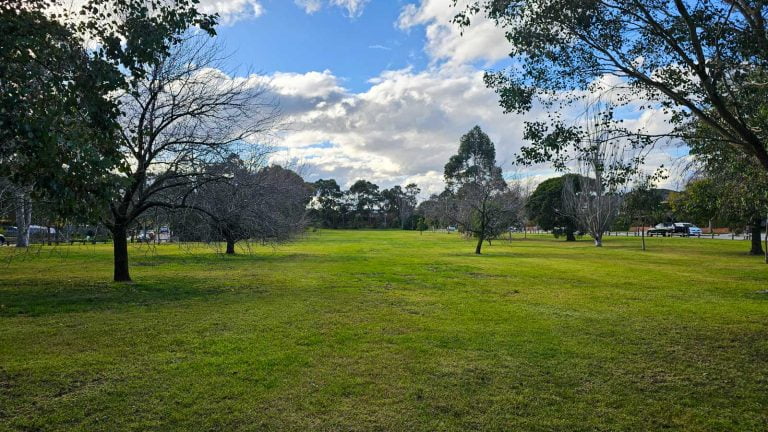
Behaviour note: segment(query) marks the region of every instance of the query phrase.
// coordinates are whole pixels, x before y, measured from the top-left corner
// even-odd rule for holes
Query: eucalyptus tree
[[[319,179],[313,184],[314,190],[314,195],[311,206],[311,212],[316,220],[322,226],[328,228],[337,228],[344,224],[344,205],[343,200],[344,196],[343,192],[335,179]]]
[[[374,218],[382,202],[382,197],[378,185],[364,179],[360,179],[350,186],[348,193],[354,204],[357,219],[367,220],[368,226],[374,226]]]
[[[445,166],[444,175],[449,193],[447,212],[448,218],[465,232],[473,234],[478,240],[475,250],[475,254],[481,254],[482,243],[498,234],[501,226],[510,227],[522,206],[521,196],[512,192],[502,175],[502,170],[496,163],[494,144],[478,125],[461,137],[458,153],[452,156]]]
[[[397,223],[401,229],[414,229],[415,221],[410,220],[416,210],[418,194],[422,191],[416,184],[411,183],[403,187],[396,185],[391,188],[383,190],[381,194],[385,214],[393,216],[390,220],[391,224]]]
[[[616,77],[617,98],[622,104],[635,101],[662,108],[671,115],[671,124],[679,126],[694,118],[709,128],[724,143],[768,172],[767,130],[762,119],[749,114],[757,94],[766,84],[768,57],[767,25],[768,3],[751,1],[709,0],[608,0],[590,1],[552,0],[473,0],[454,20],[462,26],[470,25],[474,14],[483,13],[506,31],[513,65],[507,69],[486,74],[485,83],[499,93],[501,106],[508,112],[528,112],[536,103],[551,108],[561,104],[569,105],[591,91],[596,91],[604,77]],[[528,123],[528,130],[535,135],[554,139],[539,140],[521,155],[524,159],[551,158],[560,154],[563,141],[553,138],[570,132],[553,111],[554,121],[543,123]],[[679,129],[663,135],[678,136],[686,132]]]
[[[114,238],[114,280],[130,281],[127,247],[127,228],[142,214],[153,208],[179,209],[191,206],[190,198],[196,189],[207,183],[219,180],[219,176],[206,169],[210,165],[223,161],[233,153],[245,151],[273,130],[279,119],[279,111],[265,84],[247,79],[231,78],[221,71],[223,58],[218,46],[205,34],[191,35],[187,33],[165,53],[144,64],[139,74],[130,77],[130,89],[120,96],[121,109],[119,146],[123,160],[123,185],[110,205],[105,221]]]

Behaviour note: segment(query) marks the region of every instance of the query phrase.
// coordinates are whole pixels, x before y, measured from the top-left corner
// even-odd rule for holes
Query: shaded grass
[[[0,275],[0,429],[15,430],[659,430],[768,430],[768,295],[757,293],[768,286],[768,266],[744,254],[745,242],[689,239],[648,239],[650,250],[641,254],[636,238],[609,238],[601,250],[586,241],[568,244],[545,237],[494,243],[482,257],[472,255],[473,245],[454,235],[389,231],[324,231],[296,244],[235,257],[216,256],[210,248],[181,248],[171,245],[132,251],[133,285],[110,284],[111,257],[107,246],[67,247],[8,262]]]

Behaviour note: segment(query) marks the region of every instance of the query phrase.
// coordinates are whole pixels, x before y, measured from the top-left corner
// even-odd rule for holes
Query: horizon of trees
[[[26,248],[35,220],[50,226],[97,224],[109,230],[114,244],[114,281],[130,281],[127,245],[132,232],[149,220],[176,220],[178,213],[194,214],[197,228],[210,241],[225,240],[230,254],[239,240],[285,241],[299,234],[310,218],[323,228],[418,228],[453,225],[478,240],[476,249],[526,218],[521,212],[527,193],[505,180],[495,158],[495,146],[478,125],[460,138],[458,151],[444,167],[445,191],[419,203],[420,188],[414,183],[385,189],[363,178],[344,191],[334,179],[322,179],[308,186],[296,172],[264,163],[270,139],[282,126],[279,105],[262,84],[228,79],[210,71],[221,69],[225,55],[213,39],[218,17],[197,10],[197,0],[91,0],[70,10],[57,11],[56,0],[9,0],[0,4],[0,26],[4,40],[0,52],[2,111],[0,115],[0,202],[13,204],[1,211],[14,214],[18,229],[17,246]],[[768,60],[765,16],[767,5],[748,7],[742,2],[705,1],[696,3],[675,2],[607,1],[586,6],[560,0],[542,2],[474,0],[455,20],[465,27],[474,13],[484,13],[505,30],[521,67],[486,74],[486,85],[498,92],[500,105],[507,112],[527,113],[536,102],[550,111],[547,121],[527,121],[523,132],[527,143],[516,157],[518,165],[549,163],[559,172],[576,174],[562,182],[557,207],[552,196],[545,200],[560,219],[552,228],[586,231],[600,247],[603,233],[617,225],[665,217],[686,217],[747,227],[753,237],[751,254],[764,253],[759,238],[768,208],[768,119],[765,101]],[[641,170],[648,152],[659,139],[677,138],[690,148],[695,175],[687,188],[661,204],[652,190],[662,174],[647,175]],[[656,135],[627,129],[615,115],[636,100],[621,86],[627,86],[651,106],[667,110],[673,131]],[[561,108],[586,102],[584,118],[565,122],[559,114]],[[608,74],[621,78],[618,89],[597,89],[595,80]],[[543,221],[528,205],[528,218]],[[236,159],[242,166],[220,169]],[[716,62],[706,52],[716,52]]]
[[[422,191],[415,183],[410,183],[404,186],[397,185],[387,189],[382,189],[376,184],[364,179],[357,180],[347,190],[343,190],[335,179],[320,179],[313,183],[314,195],[310,203],[309,216],[318,227],[335,229],[342,228],[399,228],[405,230],[417,230],[419,223],[419,217],[415,212],[417,205],[418,196]]]

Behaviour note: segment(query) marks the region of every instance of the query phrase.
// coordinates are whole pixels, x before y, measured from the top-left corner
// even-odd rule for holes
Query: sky
[[[514,165],[514,155],[525,143],[522,138],[523,121],[544,118],[546,114],[535,109],[524,116],[503,113],[495,93],[484,86],[482,73],[508,65],[509,45],[502,32],[489,21],[478,17],[464,34],[450,21],[457,11],[448,0],[201,0],[201,10],[221,15],[217,38],[229,53],[225,72],[233,76],[249,76],[268,81],[279,102],[287,125],[274,140],[273,162],[298,164],[307,181],[333,177],[345,188],[361,177],[385,187],[416,182],[426,194],[443,190],[442,170],[449,157],[457,151],[460,137],[477,124],[487,132],[496,145],[497,159],[509,176],[536,182],[556,174],[547,166],[522,168]],[[666,128],[663,112],[632,110],[632,105],[623,114],[628,122],[655,132]],[[649,170],[661,165],[672,166],[685,152],[678,148],[656,150],[648,159]],[[661,186],[679,188],[679,180],[674,174]]]

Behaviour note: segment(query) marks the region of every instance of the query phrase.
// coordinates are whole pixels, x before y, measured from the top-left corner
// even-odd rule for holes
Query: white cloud
[[[472,67],[445,64],[418,72],[409,69],[383,72],[371,81],[372,86],[367,91],[356,93],[343,88],[338,78],[329,71],[304,73],[279,73],[258,79],[270,80],[273,90],[279,98],[290,129],[284,132],[278,145],[286,150],[275,155],[276,160],[296,159],[309,168],[309,181],[321,178],[336,178],[340,184],[348,186],[357,179],[366,178],[384,187],[411,182],[419,184],[426,194],[438,192],[443,188],[442,175],[444,164],[457,149],[460,137],[475,125],[480,125],[496,144],[498,162],[509,172],[520,178],[541,180],[556,174],[548,165],[525,169],[514,166],[514,156],[525,143],[522,138],[524,120],[546,120],[546,112],[536,108],[524,116],[503,114],[495,92],[486,88],[482,78],[483,72]],[[627,115],[627,127],[642,126],[651,131],[660,131],[664,126],[666,118],[661,111],[646,111]],[[660,152],[648,161],[650,169],[663,164],[668,165],[671,160],[667,152]],[[576,117],[575,110],[563,115]]]
[[[318,11],[322,8],[322,4],[321,0],[295,0],[296,4],[304,9],[306,13],[310,14],[314,13]]]
[[[330,0],[330,4],[340,7],[345,8],[350,16],[354,17],[358,16],[362,13],[365,6],[370,0]]]
[[[270,77],[273,89],[279,97],[291,129],[285,133],[279,145],[286,148],[289,156],[313,167],[314,177],[335,177],[343,184],[348,184],[359,178],[366,178],[386,186],[414,181],[422,186],[427,193],[441,190],[443,165],[457,149],[460,136],[477,124],[484,128],[496,143],[499,161],[508,165],[521,143],[522,118],[503,114],[497,103],[496,95],[483,84],[482,71],[467,67],[443,66],[420,72],[410,70],[386,71],[372,81],[372,87],[365,92],[353,93],[340,86],[339,80],[328,71],[302,74],[276,74]],[[275,158],[286,159],[285,153]]]
[[[240,20],[256,18],[260,16],[264,13],[264,8],[258,0],[201,0],[198,6],[199,11],[210,14],[218,13],[220,17],[220,24],[225,25],[231,25]]]
[[[384,187],[414,182],[420,185],[426,195],[443,189],[442,176],[444,164],[457,149],[459,138],[475,125],[480,125],[496,143],[497,159],[506,170],[517,171],[517,176],[538,182],[555,174],[549,165],[522,169],[513,166],[514,156],[524,144],[522,137],[524,120],[546,120],[546,113],[537,107],[525,116],[504,114],[498,104],[498,96],[483,83],[483,71],[466,64],[482,60],[490,64],[506,57],[509,47],[503,33],[489,21],[477,18],[463,36],[451,20],[458,9],[450,7],[451,0],[423,0],[419,5],[411,4],[403,7],[397,24],[402,29],[410,31],[423,27],[426,35],[425,50],[432,60],[431,66],[421,72],[410,69],[384,71],[370,81],[371,86],[367,91],[353,92],[343,87],[342,80],[329,70],[300,73],[275,73],[268,76],[253,76],[248,79],[269,83],[279,100],[289,127],[276,145],[286,150],[274,155],[274,161],[297,160],[304,166],[311,182],[319,178],[336,178],[344,187],[363,177]],[[351,17],[360,16],[367,0],[294,0],[309,14],[326,7],[343,7]],[[628,123],[657,131],[664,127],[665,116],[660,112],[632,113],[627,116]],[[654,156],[652,163],[657,166],[670,159],[664,152]],[[606,87],[616,84],[611,78],[604,78]]]
[[[445,61],[455,64],[464,64],[478,60],[492,63],[507,57],[510,50],[503,30],[495,26],[493,22],[480,14],[473,16],[472,25],[462,31],[457,25],[452,22],[453,18],[466,5],[466,1],[460,1],[457,7],[452,7],[453,0],[422,0],[420,4],[407,4],[402,10],[397,25],[401,30],[409,30],[419,26],[424,26],[426,39],[425,52],[435,61]]]
[[[358,17],[363,13],[365,6],[370,0],[326,0],[327,5],[342,8],[346,10],[348,16],[353,18]],[[311,14],[317,12],[323,8],[324,4],[323,0],[293,0],[297,5],[305,10],[306,13]]]

